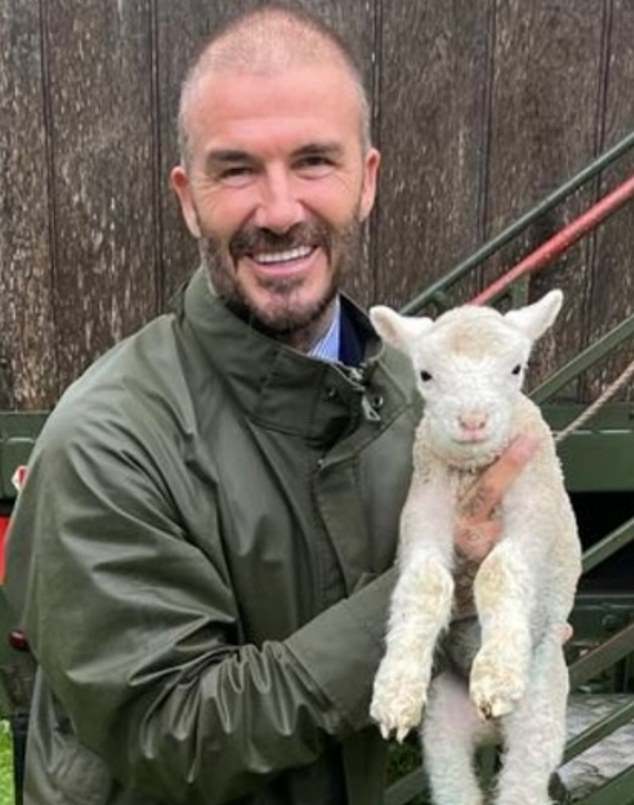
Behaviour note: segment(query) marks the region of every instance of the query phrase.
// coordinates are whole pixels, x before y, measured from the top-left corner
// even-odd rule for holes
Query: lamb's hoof
[[[384,739],[388,740],[394,731],[397,741],[402,742],[410,731],[420,724],[426,699],[427,682],[422,672],[414,676],[404,672],[396,672],[385,669],[383,664],[379,669],[375,682],[370,712],[372,719],[376,721]]]
[[[424,703],[416,701],[414,696],[410,698],[402,696],[390,702],[386,702],[376,695],[373,699],[369,715],[377,722],[384,740],[388,740],[394,731],[397,742],[402,742],[410,731],[419,725],[422,718]]]
[[[518,701],[522,698],[525,688],[524,679],[517,669],[511,665],[494,662],[488,662],[484,657],[479,663],[477,656],[473,665],[470,680],[470,696],[482,720],[489,720],[507,715],[513,711]]]

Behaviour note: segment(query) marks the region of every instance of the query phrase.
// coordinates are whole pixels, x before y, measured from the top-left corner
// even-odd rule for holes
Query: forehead
[[[258,73],[213,70],[199,78],[189,98],[186,117],[190,140],[195,151],[229,147],[251,151],[290,147],[295,148],[305,140],[325,140],[345,143],[351,139],[358,140],[360,128],[360,103],[357,90],[349,73],[342,67],[334,65],[307,65],[286,70]]]
[[[497,355],[504,356],[526,349],[528,345],[527,339],[506,323],[502,317],[493,311],[486,309],[478,309],[468,310],[463,308],[459,316],[454,317],[452,313],[446,314],[439,319],[428,333],[427,348],[445,355],[451,354],[473,360],[477,360]]]

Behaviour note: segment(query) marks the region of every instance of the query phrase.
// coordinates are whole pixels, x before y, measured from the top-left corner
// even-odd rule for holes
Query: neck
[[[276,336],[276,340],[296,350],[307,354],[328,331],[331,325],[336,312],[337,307],[335,298],[331,302],[318,317],[302,328]]]

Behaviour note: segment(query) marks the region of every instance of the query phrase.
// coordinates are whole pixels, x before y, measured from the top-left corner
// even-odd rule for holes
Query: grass
[[[12,747],[9,723],[0,719],[0,805],[13,805],[14,801],[13,773],[12,752]]]

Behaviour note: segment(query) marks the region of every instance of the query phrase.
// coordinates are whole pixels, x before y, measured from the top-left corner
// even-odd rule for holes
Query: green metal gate
[[[566,764],[634,721],[634,594],[596,595],[580,593],[572,619],[576,636],[569,647],[572,705],[593,703],[596,712],[604,704],[607,713],[570,737],[564,757]],[[563,443],[560,453],[570,492],[634,492],[634,403],[610,404]],[[451,287],[519,232],[634,145],[634,132],[532,210],[404,308],[405,312],[419,312],[426,304],[441,310],[449,306]],[[551,403],[557,393],[599,361],[625,345],[634,334],[634,314],[585,351],[531,393],[555,431],[560,431],[579,415],[580,405]],[[0,716],[11,716],[19,741],[28,709],[28,695],[33,668],[28,654],[8,645],[3,636],[13,627],[0,586]],[[15,468],[25,462],[47,414],[0,412],[0,516],[8,516],[15,493],[11,480]],[[617,775],[577,797],[566,782],[555,784],[553,794],[559,803],[575,802],[581,805],[634,805],[634,737],[630,757]],[[589,549],[583,559],[586,574],[634,540],[634,518],[629,519]],[[425,799],[424,773],[421,766],[392,784],[386,792],[386,805],[411,805]],[[521,276],[505,292],[515,303],[526,300],[527,283]],[[495,752],[484,752],[481,761],[483,780],[490,779],[495,767]]]
[[[582,584],[571,619],[576,634],[568,650],[571,686],[569,713],[569,735],[559,780],[553,780],[551,795],[557,803],[583,805],[634,805],[634,589],[608,596],[584,593]],[[634,493],[634,403],[610,403],[564,441],[559,451],[569,492],[609,492]],[[437,313],[451,306],[451,288],[530,224],[634,146],[634,131],[475,253],[405,306],[403,313],[415,314],[430,305]],[[633,314],[598,341],[586,349],[531,393],[555,433],[562,431],[583,412],[584,405],[553,403],[555,395],[592,367],[629,343],[634,335]],[[548,264],[575,240],[568,239],[559,250],[551,250],[537,266],[534,262],[526,271],[509,271],[509,281],[498,281],[491,295],[481,294],[475,301],[501,300],[506,295],[512,304],[525,304],[528,290],[526,274]],[[630,518],[585,552],[583,562],[584,577],[634,540],[634,517]],[[388,786],[385,805],[417,805],[430,802],[422,765]],[[606,755],[617,773],[610,777],[597,769],[592,782],[584,786],[582,762],[575,778],[575,758],[592,751]],[[483,751],[478,759],[484,786],[493,778],[497,754],[495,748]],[[614,207],[574,233],[575,239],[588,232],[632,196],[634,176]],[[575,719],[576,711],[584,716]]]

